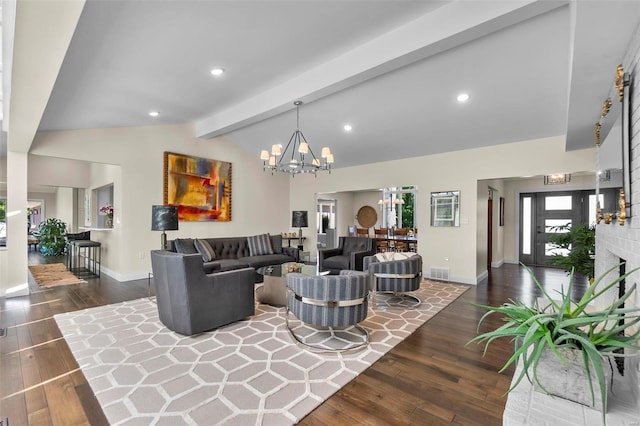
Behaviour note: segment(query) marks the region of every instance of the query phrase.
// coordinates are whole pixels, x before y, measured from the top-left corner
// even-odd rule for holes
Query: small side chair
[[[346,270],[337,275],[311,276],[299,273],[290,273],[286,275],[288,293],[287,297],[286,326],[293,339],[297,342],[316,352],[329,352],[361,349],[369,343],[368,332],[358,324],[368,316],[369,273]],[[292,327],[290,320],[290,312],[299,320],[297,326]]]
[[[373,295],[375,306],[379,308],[377,297],[377,293],[390,294],[393,296],[385,298],[385,304],[389,306],[416,307],[421,304],[421,299],[410,293],[419,289],[422,277],[422,259],[420,255],[413,253],[382,253],[377,255],[364,257],[363,261],[364,269],[368,272],[371,278],[371,288]],[[392,260],[385,260],[387,258]]]

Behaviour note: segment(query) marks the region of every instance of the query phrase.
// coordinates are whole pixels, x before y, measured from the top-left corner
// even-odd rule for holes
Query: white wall
[[[37,155],[28,155],[28,182],[29,186],[39,185],[52,187],[85,188],[88,186],[90,177],[90,163],[83,161],[77,161],[69,159],[59,158],[45,157]]]
[[[486,266],[477,258],[478,180],[497,179],[516,176],[549,174],[561,170],[573,173],[587,171],[593,172],[595,167],[595,149],[565,152],[565,137],[553,137],[548,138],[420,157],[332,170],[331,174],[297,177],[291,183],[291,203],[296,203],[296,209],[313,211],[315,206],[315,193],[353,191],[394,186],[417,186],[416,210],[419,233],[419,252],[423,257],[425,275],[431,267],[449,267],[452,281],[476,284]],[[446,190],[460,190],[461,226],[454,228],[433,228],[429,226],[429,193]]]
[[[381,227],[382,221],[382,211],[377,203],[382,198],[383,192],[378,190],[358,192],[353,193],[353,209],[351,213],[352,225],[362,228],[363,226],[358,221],[356,217],[358,212],[362,207],[367,206],[372,207],[377,213],[377,218],[376,222],[369,230],[369,235],[373,237],[374,236],[374,232],[373,228],[377,228]],[[345,233],[349,229],[345,228]]]
[[[151,205],[163,203],[163,152],[167,151],[232,162],[233,168],[232,199],[233,205],[232,222],[181,222],[179,231],[168,231],[168,238],[187,237],[242,236],[264,232],[279,233],[291,226],[291,209],[315,211],[314,200],[302,208],[289,199],[289,177],[264,173],[258,157],[221,138],[202,140],[195,138],[192,126],[187,125],[39,132],[32,146],[32,153],[41,156],[61,157],[90,162],[120,166],[120,177],[116,171],[106,180],[97,165],[92,165],[89,187],[101,186],[103,182],[114,179],[114,230],[92,232],[92,239],[103,242],[103,265],[107,273],[122,281],[146,277],[150,268],[149,251],[160,247],[160,233],[151,231]]]
[[[314,213],[316,193],[368,190],[392,186],[417,185],[417,226],[420,230],[419,251],[423,256],[426,271],[431,267],[449,267],[453,281],[476,283],[485,267],[477,256],[478,180],[552,173],[560,169],[569,172],[593,171],[595,163],[594,149],[564,152],[564,137],[557,137],[340,169],[317,176],[297,176],[294,181],[287,176],[264,174],[258,158],[223,139],[201,140],[194,138],[191,125],[128,128],[124,129],[94,129],[39,133],[32,147],[33,155],[65,157],[83,161],[116,164],[121,167],[122,187],[115,193],[116,228],[125,244],[114,243],[112,248],[118,248],[117,260],[107,256],[104,266],[121,280],[143,277],[149,269],[148,251],[159,246],[159,234],[150,231],[150,205],[162,203],[162,175],[163,151],[170,151],[233,162],[233,219],[231,223],[198,222],[181,222],[179,231],[169,232],[169,238],[180,236],[218,236],[249,235],[260,232],[279,232],[290,227],[291,210],[307,210]],[[444,190],[461,190],[461,226],[456,228],[430,228],[429,223],[429,192]],[[316,246],[315,232],[308,235],[307,248]],[[341,212],[353,211],[359,207],[354,204],[349,211],[344,201],[339,206]],[[339,225],[339,233],[346,232],[346,226]],[[351,219],[345,219],[351,224],[355,214],[350,213]]]
[[[72,232],[75,226],[73,203],[73,188],[58,187],[56,193],[56,212],[55,216],[47,216],[50,217],[56,217],[67,224],[67,231]]]

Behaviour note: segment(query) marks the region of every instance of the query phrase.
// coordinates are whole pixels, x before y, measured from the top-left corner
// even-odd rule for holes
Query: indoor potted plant
[[[57,256],[63,254],[66,244],[65,236],[67,227],[66,223],[59,219],[55,218],[50,218],[45,221],[41,222],[38,229],[37,236],[39,240],[41,253],[46,256]]]
[[[506,362],[500,372],[519,359],[523,367],[509,391],[513,391],[526,375],[538,390],[576,401],[602,410],[604,423],[608,388],[607,370],[612,370],[611,357],[623,355],[617,353],[620,349],[638,350],[640,308],[635,307],[625,308],[624,303],[631,298],[636,289],[635,283],[621,296],[604,308],[593,308],[594,302],[613,288],[622,280],[640,269],[637,268],[607,284],[601,285],[602,277],[595,279],[579,301],[571,301],[574,273],[570,272],[568,288],[560,290],[556,297],[552,297],[534,276],[531,270],[527,269],[543,295],[531,306],[514,300],[497,307],[476,305],[488,311],[479,321],[479,326],[487,316],[496,313],[503,315],[504,324],[496,329],[480,334],[469,342],[485,342],[485,352],[492,341],[501,337],[511,337],[515,345],[514,353]],[[582,380],[586,389],[579,398],[560,394],[548,380],[549,370],[558,367],[566,372],[571,359],[576,360],[580,372],[584,373]],[[571,388],[574,395],[578,381],[574,379],[570,386],[559,386],[564,389]],[[606,272],[603,277],[619,267],[617,266]],[[558,372],[554,377],[562,377],[562,372]],[[546,361],[551,361],[555,364],[550,366]]]
[[[595,243],[595,228],[584,224],[578,224],[574,225],[568,224],[562,226],[554,227],[551,229],[558,232],[549,236],[548,241],[556,248],[569,250],[567,255],[557,254],[551,260],[552,265],[562,267],[568,272],[572,270],[586,276],[593,283],[594,275]]]

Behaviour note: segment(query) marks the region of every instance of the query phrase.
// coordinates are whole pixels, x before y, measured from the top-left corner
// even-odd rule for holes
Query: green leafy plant
[[[557,254],[552,258],[551,263],[555,266],[561,267],[568,272],[574,270],[579,273],[584,275],[590,280],[594,279],[595,234],[595,227],[582,224],[571,225],[569,224],[551,228],[556,231],[562,231],[551,235],[548,239],[553,246],[553,248],[564,249],[568,250],[568,255]]]
[[[635,269],[600,288],[602,277],[595,279],[578,302],[571,301],[574,274],[572,269],[569,278],[569,283],[566,291],[562,287],[554,300],[536,278],[531,270],[527,268],[533,280],[544,296],[542,305],[537,300],[533,307],[518,301],[510,301],[500,306],[475,305],[488,311],[479,321],[478,328],[489,315],[497,313],[503,315],[504,324],[497,329],[483,333],[468,342],[485,343],[485,355],[491,342],[502,337],[510,337],[515,346],[514,353],[500,370],[502,372],[520,357],[522,362],[522,369],[514,384],[507,392],[513,391],[524,377],[532,373],[534,382],[544,391],[548,393],[538,379],[537,372],[538,364],[543,350],[547,349],[552,351],[560,362],[566,365],[569,361],[560,353],[559,348],[569,348],[581,351],[584,368],[591,392],[592,401],[595,401],[594,384],[591,379],[591,370],[595,373],[600,389],[603,406],[603,423],[605,418],[606,387],[602,361],[608,356],[622,356],[615,352],[621,349],[640,349],[638,342],[640,330],[637,326],[640,321],[640,308],[623,308],[625,301],[629,300],[636,289],[635,283],[619,298],[603,309],[596,311],[587,311],[587,307],[620,282],[640,268]],[[603,277],[619,267],[617,266],[604,273]]]
[[[50,218],[45,221],[41,222],[38,229],[37,236],[40,241],[41,253],[46,256],[55,256],[62,255],[66,244],[65,237],[67,225],[62,220],[55,218]]]

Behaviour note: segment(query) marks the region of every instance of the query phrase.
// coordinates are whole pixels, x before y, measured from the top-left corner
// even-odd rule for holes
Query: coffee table
[[[267,304],[275,306],[287,306],[287,296],[286,275],[292,272],[296,272],[308,275],[328,275],[329,271],[317,273],[317,265],[309,265],[292,262],[279,265],[272,265],[259,268],[255,271],[264,276],[263,284],[256,289],[256,298],[259,303]]]

